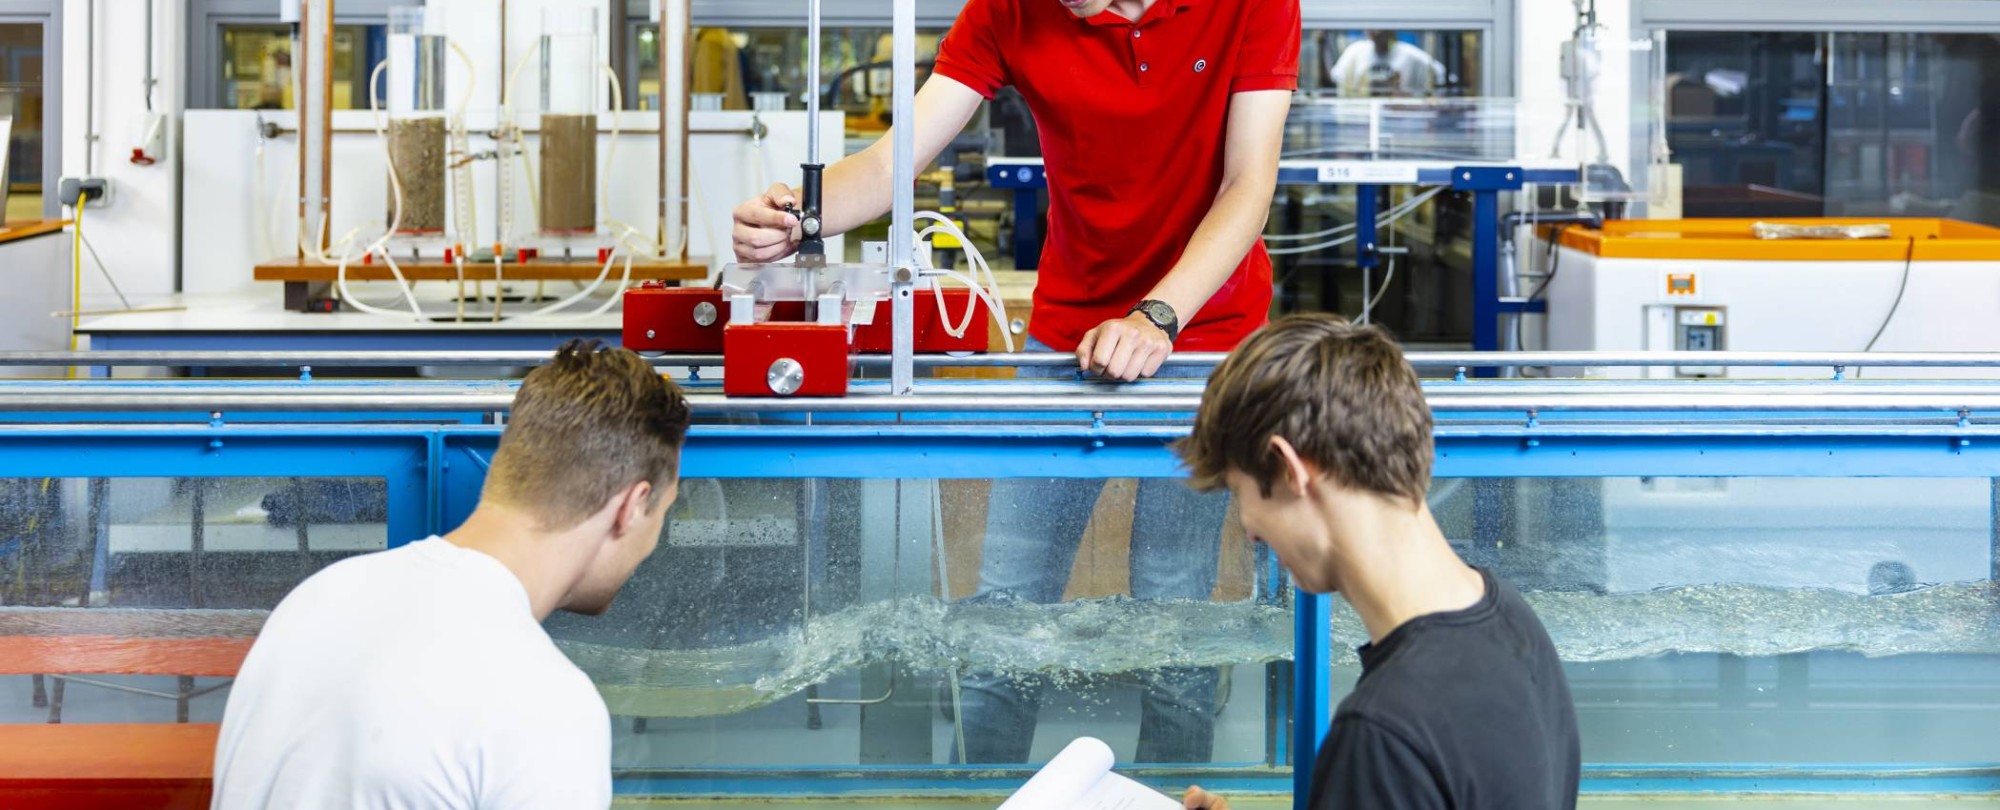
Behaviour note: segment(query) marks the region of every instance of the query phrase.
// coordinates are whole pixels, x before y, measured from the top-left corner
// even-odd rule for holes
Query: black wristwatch
[[[1133,307],[1127,314],[1137,313],[1144,315],[1153,325],[1166,332],[1170,343],[1176,341],[1180,327],[1179,318],[1173,307],[1165,302],[1157,300],[1145,300]]]

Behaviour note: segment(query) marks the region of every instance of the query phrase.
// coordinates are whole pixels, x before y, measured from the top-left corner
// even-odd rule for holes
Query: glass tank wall
[[[1160,785],[1232,775],[1281,791],[1289,762],[1293,622],[1289,594],[1267,553],[1245,539],[1220,498],[1191,496],[1174,478],[970,479],[973,470],[1025,476],[1032,453],[1068,476],[1091,466],[1120,475],[1171,475],[1176,467],[1159,443],[1172,429],[1085,453],[1056,428],[992,427],[992,445],[939,430],[930,444],[815,428],[706,427],[690,441],[686,480],[660,545],[606,617],[551,619],[557,643],[596,681],[614,716],[614,756],[624,790],[648,794],[708,792],[720,778],[778,793],[810,774],[902,781],[904,790],[965,790],[972,766],[1042,762],[1076,735],[1098,735]],[[1622,470],[1613,477],[1460,477],[1486,471],[1465,440],[1442,435],[1433,507],[1460,553],[1516,585],[1537,609],[1566,660],[1581,722],[1588,781],[1634,765],[1741,771],[1801,764],[1851,770],[2000,763],[2000,602],[1994,590],[1997,493],[1992,479],[1847,477],[1918,469],[1842,454],[1811,477],[1726,477],[1754,453],[1704,460],[1698,478],[1663,445],[1622,447],[1616,440],[1574,456],[1502,463]],[[246,636],[295,582],[341,557],[415,539],[389,530],[409,508],[408,454],[386,454],[384,477],[0,479],[0,636],[61,632]],[[491,428],[444,428],[436,508],[447,526],[468,510],[494,435]],[[172,722],[175,702],[71,685],[63,720]],[[32,673],[0,676],[0,722],[42,722],[48,711]],[[1360,627],[1341,607],[1334,616],[1335,700],[1351,688]],[[189,720],[216,722],[226,689],[192,700]],[[132,676],[115,682],[171,690],[174,676]],[[118,608],[175,609],[183,619],[117,613]],[[813,791],[883,789],[880,783],[823,783]],[[784,478],[840,471],[897,477]],[[1676,477],[1632,477],[1652,462]]]

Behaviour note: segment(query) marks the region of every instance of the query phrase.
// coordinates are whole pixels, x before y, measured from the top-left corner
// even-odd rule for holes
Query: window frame
[[[38,24],[43,26],[43,52],[42,201],[42,217],[52,219],[61,215],[57,194],[63,171],[63,42],[64,32],[59,0],[0,0],[0,24]]]
[[[223,109],[217,88],[220,68],[214,58],[222,39],[222,27],[226,25],[286,25],[273,0],[188,0],[186,59],[186,109]],[[335,8],[335,25],[387,26],[389,8],[399,5],[409,5],[409,0],[342,0]]]

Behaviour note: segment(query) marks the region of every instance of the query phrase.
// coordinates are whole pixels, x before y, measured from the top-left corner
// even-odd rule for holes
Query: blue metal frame
[[[1451,168],[1436,167],[1420,169],[1412,186],[1444,186],[1474,195],[1474,233],[1473,244],[1474,306],[1473,341],[1475,351],[1498,350],[1501,313],[1544,312],[1547,305],[1538,301],[1503,301],[1499,294],[1501,193],[1520,191],[1528,184],[1561,185],[1581,182],[1578,169],[1547,169],[1504,166],[1467,166]],[[1018,268],[1037,268],[1042,241],[1036,223],[1040,202],[1039,191],[1047,186],[1044,166],[1028,164],[998,163],[988,166],[988,180],[994,188],[1013,190],[1016,225],[1014,252]],[[1381,184],[1357,184],[1356,223],[1371,223],[1377,215]],[[1322,185],[1326,182],[1315,167],[1283,166],[1278,173],[1278,185]],[[1356,247],[1356,267],[1369,270],[1380,265],[1375,229],[1363,227],[1364,241]],[[1493,376],[1494,369],[1478,369],[1477,376]]]
[[[1435,473],[1440,478],[1498,478],[1675,476],[2000,478],[2000,427],[1942,420],[1912,425],[1907,414],[1858,425],[1751,424],[1713,412],[1639,414],[1565,413],[1557,423],[1523,420],[1519,413],[1439,413]],[[375,414],[376,424],[355,423],[356,414],[299,414],[295,424],[158,422],[159,415],[121,415],[139,423],[0,425],[0,477],[371,477],[388,483],[388,529],[395,544],[449,530],[471,512],[503,428],[479,424],[486,415],[465,412],[428,424],[381,424],[440,415]],[[1046,423],[1015,416],[958,414],[845,416],[835,425],[767,415],[763,425],[699,425],[691,433],[682,468],[689,478],[836,478],[1173,477],[1181,470],[1168,444],[1187,428],[1131,416]],[[1955,765],[1592,766],[1585,771],[1585,789],[1598,792],[1797,791],[1835,793],[2000,791],[2000,762]],[[1282,793],[1289,785],[1303,808],[1310,767],[1282,768],[1289,763],[1311,763],[1323,741],[1332,704],[1330,598],[1300,594],[1296,599],[1295,721],[1279,762],[1227,772],[1203,783],[1244,791]],[[813,769],[779,782],[767,771],[630,773],[620,776],[620,793],[774,793],[1005,790],[1019,779],[968,781],[949,769]],[[1141,773],[1159,783],[1176,781],[1172,770]]]

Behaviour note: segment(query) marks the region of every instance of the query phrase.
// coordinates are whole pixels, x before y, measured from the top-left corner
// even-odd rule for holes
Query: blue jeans
[[[1004,479],[993,482],[979,589],[973,599],[1015,598],[1042,604],[1060,602],[1085,528],[1105,482],[1073,479]],[[1179,479],[1141,479],[1137,488],[1129,566],[1132,597],[1142,600],[1209,600],[1216,584],[1221,535],[1228,507],[1227,493],[1197,493]],[[1136,761],[1143,763],[1211,762],[1219,670],[1212,668],[1164,668],[1140,673],[1145,684]],[[1027,762],[1045,683],[974,670],[961,679],[961,708],[966,744],[963,761],[979,765]],[[1073,373],[1066,369],[1022,369],[1023,378],[1062,378]],[[1030,338],[1027,351],[1049,351],[1048,347]]]

